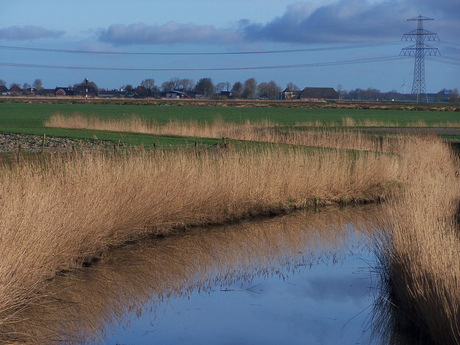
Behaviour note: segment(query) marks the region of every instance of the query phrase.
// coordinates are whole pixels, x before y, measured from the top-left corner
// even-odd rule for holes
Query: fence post
[[[20,164],[20,160],[22,148],[22,146],[20,142],[18,148],[17,160],[17,164]]]
[[[43,155],[44,151],[46,138],[46,134],[44,133],[43,137],[42,148],[41,152]]]

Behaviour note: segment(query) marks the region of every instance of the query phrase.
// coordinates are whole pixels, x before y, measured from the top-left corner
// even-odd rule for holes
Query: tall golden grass
[[[387,155],[364,155],[352,158],[339,152],[314,155],[306,155],[298,150],[258,150],[228,151],[224,156],[204,155],[197,157],[193,152],[177,151],[165,154],[140,152],[118,156],[89,154],[78,156],[51,156],[50,160],[40,163],[26,163],[10,167],[1,167],[0,202],[0,243],[2,250],[2,259],[0,263],[0,325],[15,321],[15,313],[46,288],[46,281],[60,272],[77,268],[109,248],[150,233],[165,233],[176,227],[220,223],[253,215],[301,207],[319,200],[326,202],[354,199],[370,200],[384,196],[384,186],[395,178],[399,162]]]
[[[268,120],[254,122],[246,121],[242,124],[233,122],[226,122],[219,118],[211,122],[205,122],[172,120],[166,123],[160,123],[153,120],[149,120],[136,115],[131,115],[121,118],[102,118],[95,116],[88,116],[78,113],[74,113],[70,115],[63,115],[59,113],[55,113],[45,122],[45,126],[51,127],[72,128],[103,130],[143,133],[204,137],[233,137],[237,136],[238,139],[245,139],[245,136],[251,135],[256,129],[274,127],[276,124]],[[416,127],[420,128],[431,127],[456,128],[460,126],[460,122],[453,122],[451,121],[428,124],[424,121],[420,120],[415,122],[405,123],[401,123],[368,119],[356,120],[350,117],[345,117],[338,123],[330,122],[326,123],[318,120],[299,123],[295,125],[296,127],[319,128],[326,128],[329,130],[333,127]]]
[[[118,119],[114,118],[105,119],[94,116],[87,116],[77,113],[69,115],[54,114],[45,122],[45,126],[54,127],[105,130],[126,132],[175,135],[198,137],[220,138],[224,137],[242,140],[301,145],[331,147],[345,149],[370,150],[385,151],[391,152],[395,150],[394,144],[395,138],[372,135],[347,129],[346,127],[338,128],[323,125],[310,128],[297,131],[290,129],[279,128],[277,124],[267,121],[252,122],[248,120],[243,123],[226,122],[220,119],[210,122],[183,121],[175,120],[164,124],[148,120],[135,115]]]
[[[459,167],[456,156],[440,141],[419,141],[405,147],[404,159],[401,168],[408,172],[401,192],[386,205],[389,218],[391,233],[382,246],[385,256],[383,261],[386,269],[386,276],[391,286],[391,297],[389,301],[396,316],[389,319],[391,327],[399,327],[409,321],[411,327],[403,329],[406,333],[411,329],[417,339],[424,338],[435,344],[460,344],[460,297],[458,293],[460,286],[460,266],[458,255],[460,248],[457,215],[460,194],[458,176]]]

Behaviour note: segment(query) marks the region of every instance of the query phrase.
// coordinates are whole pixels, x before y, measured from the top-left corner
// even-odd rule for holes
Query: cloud
[[[460,12],[460,0],[439,0],[435,2],[431,0],[387,0],[376,2],[372,2],[368,0],[340,0],[312,9],[308,3],[301,2],[288,6],[284,14],[265,24],[249,23],[245,21],[241,22],[240,29],[246,41],[263,41],[301,43],[323,43],[355,42],[389,40],[397,40],[406,32],[416,28],[407,23],[407,19],[421,14],[428,17],[435,17],[436,21],[442,22],[442,26],[447,29],[447,34],[460,30],[460,22],[457,17]]]
[[[319,6],[314,6],[309,3],[301,2],[294,3],[288,6],[283,14],[266,23],[256,23],[246,19],[241,19],[233,27],[225,29],[215,27],[211,25],[183,24],[172,21],[162,25],[147,25],[142,23],[127,25],[113,25],[100,32],[99,41],[117,45],[149,44],[191,43],[206,44],[244,44],[262,42],[280,42],[306,44],[315,43],[327,43],[389,41],[398,41],[405,32],[415,29],[414,23],[407,23],[407,19],[421,15],[436,18],[435,24],[444,28],[447,35],[460,30],[460,23],[457,19],[457,15],[460,11],[460,0],[439,0],[435,2],[431,0],[383,0],[379,1],[363,0],[338,0]]]
[[[399,38],[404,31],[405,20],[411,15],[407,7],[399,1],[388,1],[376,3],[371,3],[366,0],[342,0],[313,9],[307,3],[297,3],[289,6],[283,15],[266,24],[250,24],[242,27],[245,39],[256,41],[262,40],[280,42],[307,43],[349,42],[370,41]]]
[[[100,34],[99,39],[104,42],[108,42],[117,45],[144,44],[184,43],[196,43],[225,44],[237,42],[238,34],[235,30],[219,29],[210,25],[182,24],[171,21],[163,25],[153,25],[149,26],[142,23],[127,25],[112,25],[107,30],[103,30]]]
[[[0,39],[15,41],[34,40],[46,38],[56,38],[61,36],[64,32],[49,30],[41,27],[28,25],[26,26],[13,26],[5,28],[0,28]]]

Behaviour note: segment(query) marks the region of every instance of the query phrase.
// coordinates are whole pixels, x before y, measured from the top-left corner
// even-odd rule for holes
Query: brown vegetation
[[[351,234],[349,223],[353,224],[353,235],[366,242],[372,232],[377,226],[376,220],[381,218],[378,207],[334,208],[320,212],[303,212],[249,222],[205,229],[195,228],[184,236],[180,233],[172,236],[148,239],[107,252],[98,264],[72,274],[59,276],[47,285],[46,294],[39,303],[17,316],[24,321],[2,327],[3,334],[14,333],[15,339],[24,343],[45,344],[80,344],[94,339],[95,343],[105,343],[97,338],[105,333],[103,328],[118,325],[129,311],[136,310],[140,315],[145,305],[155,306],[172,296],[185,296],[197,290],[204,291],[215,288],[216,284],[228,285],[235,281],[251,281],[253,277],[276,275],[279,268],[286,265],[290,268],[290,273],[295,273],[297,265],[314,265],[332,258],[337,262],[342,259],[340,253]]]
[[[2,167],[0,234],[0,240],[3,250],[0,266],[0,326],[16,321],[16,313],[33,302],[34,297],[46,291],[47,280],[64,270],[70,270],[95,257],[108,248],[150,233],[166,233],[177,227],[219,223],[265,213],[342,200],[369,200],[387,197],[391,224],[388,239],[382,246],[386,259],[389,281],[395,294],[394,305],[407,314],[436,341],[443,344],[458,344],[460,299],[458,295],[460,268],[456,260],[459,244],[455,214],[459,195],[457,171],[458,165],[447,145],[435,136],[405,136],[377,137],[350,131],[318,129],[307,131],[274,131],[269,124],[255,126],[248,123],[242,126],[216,129],[211,125],[202,131],[217,131],[214,135],[279,143],[347,148],[395,153],[361,153],[353,155],[339,151],[321,151],[308,155],[297,149],[260,149],[234,150],[230,148],[217,154],[213,152],[197,156],[195,152],[175,151],[167,154],[139,152],[119,156],[91,155],[56,157],[44,163]]]

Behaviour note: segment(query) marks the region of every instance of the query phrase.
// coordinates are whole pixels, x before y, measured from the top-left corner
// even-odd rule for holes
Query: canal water
[[[34,338],[50,344],[255,344],[376,344],[383,340],[374,334],[375,305],[379,295],[380,277],[376,270],[378,266],[371,240],[378,231],[381,218],[378,207],[331,209],[318,212],[302,212],[285,216],[207,229],[192,229],[162,238],[149,239],[114,250],[104,256],[102,260],[80,271],[59,277],[51,283],[48,296],[41,306],[28,311],[28,321],[24,326]]]

